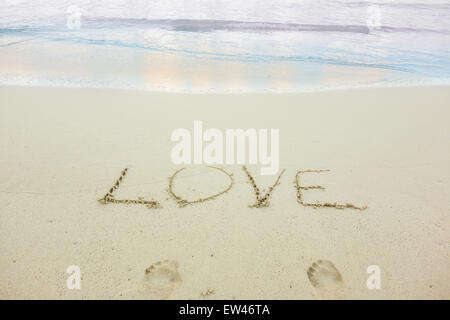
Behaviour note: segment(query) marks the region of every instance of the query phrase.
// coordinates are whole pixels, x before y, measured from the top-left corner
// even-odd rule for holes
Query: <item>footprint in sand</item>
[[[167,299],[171,294],[176,287],[181,283],[182,279],[178,271],[178,262],[171,260],[165,260],[156,263],[152,265],[145,270],[144,285],[144,292],[148,295],[150,299]]]
[[[182,279],[178,271],[178,262],[171,260],[164,260],[156,263],[145,269],[143,283],[141,288],[137,290],[130,290],[123,292],[120,296],[126,299],[144,299],[159,300],[168,299],[172,293],[182,281]]]
[[[333,263],[329,261],[325,260],[319,260],[311,265],[307,271],[307,273],[309,280],[315,289],[318,296],[323,299],[344,299],[344,288],[343,279],[340,273]]]

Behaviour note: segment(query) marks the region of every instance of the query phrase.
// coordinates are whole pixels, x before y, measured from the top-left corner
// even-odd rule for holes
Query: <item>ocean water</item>
[[[129,88],[181,92],[292,92],[354,87],[450,84],[450,1],[416,0],[369,1],[359,0],[350,1],[310,0],[289,1],[277,0],[266,1],[248,0],[209,1],[201,0],[180,1],[106,0],[91,1],[81,0],[1,0],[0,5],[0,84]]]

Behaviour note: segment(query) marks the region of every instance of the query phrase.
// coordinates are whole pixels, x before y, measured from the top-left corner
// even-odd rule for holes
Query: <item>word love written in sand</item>
[[[301,186],[300,181],[300,175],[307,173],[317,173],[329,171],[330,170],[300,170],[296,172],[295,183],[295,187],[297,191],[297,202],[304,206],[316,208],[354,209],[361,210],[365,210],[368,206],[356,206],[350,203],[343,204],[324,202],[326,203],[308,203],[303,200],[303,191],[314,189],[324,190],[325,188],[319,185],[309,186]],[[176,176],[187,168],[182,168],[176,171],[169,179],[169,186],[167,190],[169,194],[177,203],[180,208],[190,205],[216,199],[218,197],[230,191],[234,184],[234,180],[233,175],[221,168],[209,166],[209,168],[215,169],[224,174],[229,178],[229,184],[227,188],[220,192],[207,197],[191,200],[184,199],[173,191]],[[120,185],[128,170],[126,167],[121,173],[119,177],[103,198],[97,200],[103,204],[116,203],[131,204],[140,204],[145,205],[149,208],[162,208],[161,204],[155,200],[146,200],[140,196],[137,200],[123,199],[116,199],[113,193]],[[255,203],[248,207],[255,208],[268,207],[270,204],[269,200],[274,190],[279,184],[282,176],[285,170],[283,169],[272,186],[268,190],[264,195],[257,185],[254,178],[244,165],[242,168],[249,180],[253,188],[256,199]]]

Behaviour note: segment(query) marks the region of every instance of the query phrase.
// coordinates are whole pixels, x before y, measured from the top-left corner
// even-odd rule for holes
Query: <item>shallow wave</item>
[[[17,27],[0,29],[0,35],[26,36],[28,39],[16,40],[0,44],[0,47],[19,45],[35,37],[52,41],[78,43],[86,45],[111,46],[195,55],[204,58],[261,62],[298,61],[385,69],[423,74],[430,76],[450,76],[450,50],[444,46],[437,49],[420,47],[409,42],[421,33],[428,32],[435,35],[433,39],[428,37],[429,43],[437,43],[441,40],[450,40],[449,32],[423,29],[401,28],[382,26],[376,29],[371,29],[366,26],[310,25],[301,24],[212,20],[170,19],[158,19],[90,18],[83,21],[83,27],[79,30],[68,30],[64,27]],[[279,41],[280,34],[289,34],[291,38]],[[338,36],[341,34],[355,34],[355,36]],[[297,38],[296,33],[306,35]],[[408,34],[409,38],[405,38],[402,33]],[[215,42],[217,37],[221,43]]]

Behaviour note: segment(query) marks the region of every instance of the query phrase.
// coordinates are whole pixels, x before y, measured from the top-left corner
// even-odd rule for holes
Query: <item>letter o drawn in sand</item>
[[[307,274],[310,282],[313,286],[318,296],[322,299],[344,299],[344,289],[343,278],[338,270],[331,261],[325,260],[319,260],[311,265],[307,271]]]
[[[210,166],[206,166],[209,168],[215,169],[227,175],[230,181],[228,187],[224,190],[211,196],[200,198],[196,200],[187,200],[176,194],[173,190],[174,181],[176,176],[182,171],[187,168],[182,168],[176,171],[169,179],[169,185],[168,192],[170,196],[176,200],[179,207],[181,208],[190,205],[203,202],[214,199],[221,195],[226,193],[231,190],[231,189],[234,184],[234,180],[233,175],[221,168]]]

